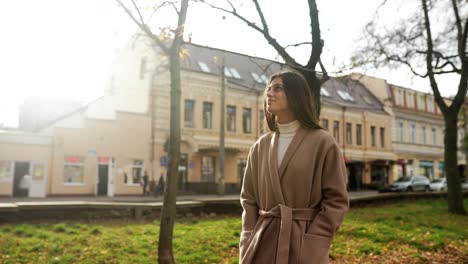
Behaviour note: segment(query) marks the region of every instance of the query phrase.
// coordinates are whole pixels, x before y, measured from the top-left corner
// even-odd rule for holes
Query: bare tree
[[[219,11],[227,13],[244,22],[251,28],[260,33],[278,53],[287,65],[303,74],[311,88],[313,97],[315,101],[317,119],[320,114],[320,88],[322,84],[328,80],[328,75],[326,70],[320,59],[324,45],[324,41],[321,39],[321,35],[318,12],[317,5],[315,0],[308,0],[309,12],[311,31],[311,41],[288,45],[282,45],[272,35],[263,11],[258,0],[252,0],[259,18],[260,20],[260,25],[254,21],[241,14],[231,0],[218,1],[202,0],[197,0]],[[288,53],[287,49],[290,47],[297,47],[304,45],[311,45],[311,52],[307,63],[303,65],[298,62]],[[321,69],[320,77],[315,69],[318,63]]]
[[[445,147],[444,152],[445,164],[448,186],[448,211],[457,214],[465,214],[457,164],[457,121],[458,113],[465,100],[468,81],[468,54],[467,49],[468,27],[468,2],[460,0],[443,1],[427,0],[418,0],[416,1],[405,1],[403,11],[414,10],[413,12],[391,27],[380,24],[381,16],[386,14],[381,11],[391,3],[384,1],[377,11],[374,18],[365,28],[365,36],[368,42],[351,58],[355,66],[370,65],[377,69],[382,66],[398,67],[402,66],[406,67],[416,76],[423,78],[428,78],[437,103],[444,116],[446,131],[444,142]],[[439,87],[443,87],[438,80],[439,76],[449,74],[459,76],[458,90],[449,107],[441,95]]]
[[[159,263],[174,263],[173,250],[172,244],[173,238],[173,231],[176,214],[176,199],[178,175],[178,167],[180,155],[180,147],[181,131],[180,133],[181,95],[180,58],[181,46],[183,42],[184,27],[188,8],[188,0],[182,0],[180,9],[177,9],[174,2],[165,1],[153,8],[154,13],[160,8],[165,5],[173,6],[177,14],[178,20],[176,29],[171,31],[174,33],[170,40],[161,38],[154,34],[143,18],[142,13],[136,2],[131,0],[132,8],[127,7],[121,0],[115,0],[137,26],[143,32],[169,57],[171,86],[170,107],[170,127],[169,150],[169,170],[167,176],[167,185],[161,215],[160,229],[158,251],[158,257]],[[136,12],[137,16],[131,11]]]

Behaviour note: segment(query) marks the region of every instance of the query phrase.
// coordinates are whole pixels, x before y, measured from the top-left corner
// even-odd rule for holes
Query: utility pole
[[[221,93],[220,112],[221,116],[220,125],[220,145],[219,149],[220,155],[219,154],[220,160],[220,169],[218,181],[217,180],[218,186],[218,195],[225,195],[225,186],[224,182],[225,172],[225,90],[226,86],[225,71],[225,57],[224,52],[222,56],[221,79]]]

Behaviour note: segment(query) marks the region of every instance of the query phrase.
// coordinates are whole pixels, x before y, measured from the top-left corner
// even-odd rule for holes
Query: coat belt
[[[264,231],[274,218],[280,218],[280,228],[278,238],[276,261],[277,264],[288,263],[292,226],[293,220],[300,221],[312,221],[318,212],[318,210],[310,208],[293,208],[280,204],[268,211],[259,210],[259,217],[249,240],[248,247],[241,262],[242,263],[252,263],[254,255]]]

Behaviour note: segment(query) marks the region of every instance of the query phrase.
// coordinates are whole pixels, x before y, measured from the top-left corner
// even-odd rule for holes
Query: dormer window
[[[321,96],[325,96],[329,97],[330,95],[328,91],[324,88],[321,88],[320,90],[320,94]]]
[[[339,90],[337,91],[339,95],[343,100],[350,101],[354,101],[354,99],[348,92]]]
[[[230,67],[226,67],[225,66],[224,71],[225,76],[232,78],[239,79],[241,79],[241,77],[239,73],[236,68]]]
[[[260,75],[256,73],[252,72],[251,73],[251,74],[255,81],[258,83],[264,84],[268,82],[268,79],[264,74]]]
[[[373,104],[369,97],[365,96],[363,96],[364,101],[368,104],[371,105]]]
[[[200,68],[203,72],[209,73],[211,72],[210,69],[206,63],[199,61],[198,64]]]

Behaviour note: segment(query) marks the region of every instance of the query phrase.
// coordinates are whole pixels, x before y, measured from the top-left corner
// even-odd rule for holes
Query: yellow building
[[[167,178],[167,143],[169,138],[170,104],[170,78],[167,66],[167,58],[158,53],[157,49],[149,48],[141,41],[131,43],[118,54],[106,94],[101,98],[40,128],[37,133],[0,132],[0,196],[35,196],[100,195],[113,196],[142,194],[141,180],[144,171],[148,172],[150,180],[158,181],[160,177]],[[267,60],[227,51],[188,44],[183,47],[189,55],[182,59],[181,81],[182,85],[181,104],[181,160],[179,166],[179,191],[190,193],[216,193],[219,182],[225,183],[226,193],[239,193],[248,152],[253,143],[266,131],[263,122],[263,91],[269,75],[286,67],[281,64]],[[381,97],[379,87],[365,80],[346,78],[331,78],[321,89],[321,123],[336,138],[342,149],[348,170],[349,190],[377,187],[395,180],[399,173],[398,159],[407,161],[411,158],[404,153],[407,148],[396,139],[395,120],[416,121],[418,127],[426,123],[427,129],[434,127],[440,130],[438,113],[421,113],[415,110],[413,115],[398,114],[395,119],[396,107],[389,107]],[[426,137],[426,144],[413,144],[411,155],[417,152],[423,152],[417,159],[411,156],[413,168],[426,167],[431,159],[436,169],[440,160],[437,156],[431,156],[434,150],[441,151],[440,136],[436,136],[436,145],[428,143],[432,138],[429,133]],[[225,178],[220,181],[220,126],[222,113],[225,118]],[[222,111],[220,97],[223,84],[226,90],[225,107]],[[221,61],[225,61],[224,82],[221,77]],[[395,90],[384,85],[385,92]]]
[[[443,144],[444,126],[443,117],[434,100],[434,95],[399,86],[389,84],[384,80],[368,76],[356,75],[351,76],[366,84],[369,89],[383,102],[385,102],[387,111],[392,114],[393,130],[392,143],[394,152],[397,158],[397,165],[393,168],[395,175],[423,175],[431,179],[438,178],[443,176],[444,161],[444,148]]]
[[[321,92],[321,99],[322,103],[321,118],[322,126],[333,135],[341,147],[348,170],[348,186],[350,190],[356,190],[368,188],[378,188],[394,180],[394,175],[391,169],[395,159],[392,149],[391,134],[392,129],[391,116],[384,110],[383,105],[361,82],[345,78],[328,80],[323,86]]]
[[[43,128],[39,133],[35,134],[5,132],[0,134],[0,196],[29,197],[95,195],[113,196],[118,195],[134,195],[143,193],[140,184],[142,172],[149,169],[150,143],[150,123],[147,115],[119,112],[115,112],[115,118],[107,120],[93,118],[91,111],[94,106],[102,103],[100,98],[86,107],[78,110]]]

